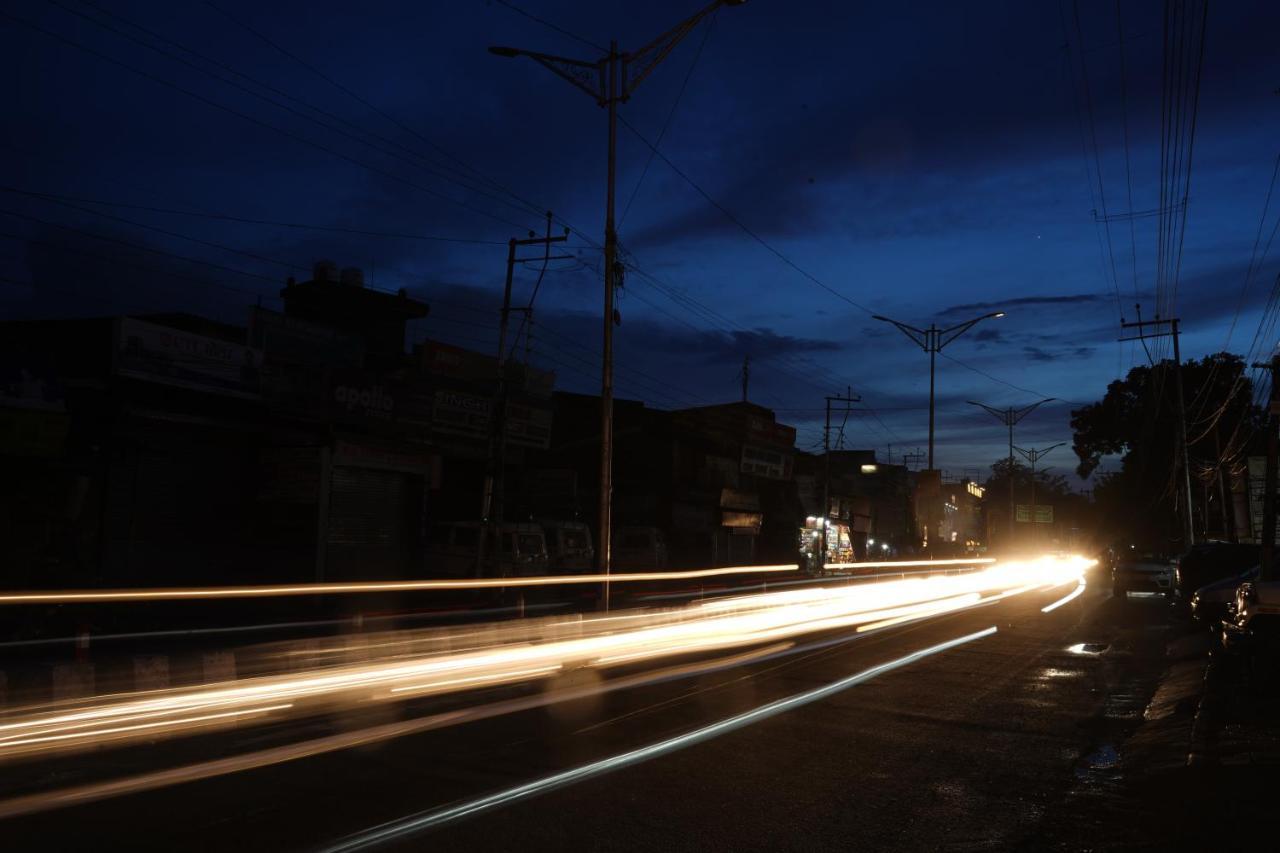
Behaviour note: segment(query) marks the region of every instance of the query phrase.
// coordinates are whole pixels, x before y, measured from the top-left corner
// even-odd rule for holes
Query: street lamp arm
[[[603,106],[607,97],[606,59],[592,62],[504,46],[493,46],[488,49],[492,54],[506,58],[527,57],[548,69],[577,88],[585,92]]]
[[[1001,421],[1002,423],[1006,421],[1006,416],[1007,414],[1005,410],[998,409],[976,401],[966,401],[968,404],[978,406]]]
[[[994,312],[970,320],[942,330],[938,333],[940,341],[938,345],[939,351],[948,344],[956,339],[973,326],[983,320],[997,318],[1005,316],[1004,312]]]
[[[633,91],[705,17],[715,11],[722,5],[740,5],[742,1],[732,2],[728,0],[714,0],[711,3],[690,17],[668,30],[644,46],[622,56],[622,100],[628,99]]]
[[[1014,424],[1018,422],[1037,408],[1045,403],[1056,401],[1058,398],[1046,398],[1017,410],[1013,411]]]
[[[921,347],[924,351],[928,351],[928,332],[895,320],[879,315],[873,315],[872,319],[888,323],[894,326],[917,345]]]

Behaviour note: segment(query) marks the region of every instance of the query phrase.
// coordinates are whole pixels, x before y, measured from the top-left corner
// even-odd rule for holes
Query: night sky
[[[926,327],[1004,309],[949,346],[938,362],[938,467],[975,474],[1006,453],[1004,428],[964,400],[1007,406],[1057,396],[1019,428],[1022,447],[1070,441],[1069,409],[1102,397],[1107,383],[1147,357],[1133,344],[1117,344],[1119,314],[1153,313],[1158,217],[1119,218],[1102,228],[1093,214],[1155,210],[1159,203],[1163,3],[1113,2],[864,3],[751,1],[702,23],[642,85],[620,114],[689,179],[684,178],[626,127],[619,128],[618,213],[627,271],[616,338],[618,395],[666,408],[738,400],[741,359],[751,355],[750,397],[798,428],[801,448],[821,443],[822,397],[852,388],[865,403],[845,424],[845,446],[900,452],[926,445],[928,358],[872,312]],[[16,318],[188,310],[243,324],[250,303],[276,307],[285,276],[305,277],[316,258],[364,268],[374,287],[407,290],[433,307],[411,334],[493,351],[508,238],[543,228],[542,209],[572,226],[567,259],[553,262],[538,291],[530,352],[565,389],[598,393],[606,114],[585,95],[529,60],[490,56],[495,43],[594,60],[595,48],[530,17],[534,15],[588,41],[635,49],[698,8],[698,0],[639,3],[520,0],[526,16],[500,2],[184,3],[13,0],[0,17],[0,60],[5,80],[0,315]],[[1184,320],[1183,356],[1248,349],[1280,263],[1278,247],[1244,288],[1258,229],[1265,244],[1280,211],[1280,196],[1259,226],[1280,143],[1280,4],[1259,1],[1210,4],[1176,311]],[[517,275],[516,300],[528,301],[539,268],[529,264]],[[1065,447],[1047,461],[1066,474],[1076,461]]]

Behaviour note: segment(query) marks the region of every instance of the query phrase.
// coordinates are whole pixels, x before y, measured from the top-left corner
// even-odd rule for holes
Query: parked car
[[[1175,573],[1175,588],[1180,597],[1187,600],[1196,591],[1216,581],[1235,577],[1259,563],[1260,557],[1260,546],[1251,544],[1240,544],[1218,541],[1208,541],[1196,544],[1180,557]]]
[[[499,529],[486,531],[484,524],[474,521],[436,523],[429,531],[426,556],[428,570],[431,575],[449,577],[468,577],[493,574],[492,566],[496,563],[496,577],[543,575],[547,572],[548,560],[545,537],[541,527],[535,524],[521,523],[502,524]],[[486,544],[482,565],[480,546],[486,532],[490,537]]]
[[[584,522],[544,520],[540,522],[545,535],[549,559],[549,567],[552,572],[564,574],[586,571],[593,568],[595,556],[590,529]]]
[[[1130,592],[1156,592],[1168,595],[1173,590],[1174,574],[1174,566],[1168,558],[1156,552],[1131,551],[1127,554],[1121,554],[1112,570],[1112,582],[1113,594],[1117,597],[1124,597]]]
[[[1259,567],[1255,566],[1245,572],[1207,584],[1194,592],[1190,599],[1190,607],[1193,618],[1213,631],[1217,631],[1228,612],[1230,604],[1234,601],[1237,589],[1242,583],[1258,579]]]
[[[612,567],[617,571],[628,570],[632,571],[659,570],[668,568],[668,553],[664,535],[657,527],[624,526],[615,529],[612,547]]]
[[[1234,652],[1273,653],[1280,649],[1280,582],[1272,581],[1263,582],[1251,581],[1240,584],[1227,616],[1223,622],[1222,639],[1224,648]]]

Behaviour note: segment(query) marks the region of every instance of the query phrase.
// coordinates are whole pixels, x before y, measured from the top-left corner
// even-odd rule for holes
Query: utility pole
[[[1030,464],[1031,474],[1031,492],[1030,496],[1031,514],[1031,528],[1034,543],[1036,536],[1036,508],[1035,489],[1036,465],[1039,460],[1056,448],[1063,446],[1066,442],[1060,442],[1043,449],[1025,449],[1014,446],[1015,450],[1026,458]]]
[[[1138,334],[1128,338],[1120,338],[1120,342],[1161,338],[1167,336],[1172,338],[1176,404],[1179,412],[1176,419],[1177,439],[1182,470],[1181,485],[1184,508],[1182,515],[1184,539],[1184,550],[1189,549],[1195,542],[1194,524],[1190,478],[1189,453],[1187,441],[1185,405],[1179,339],[1179,318],[1162,319],[1157,315],[1155,319],[1147,321],[1121,322],[1121,329],[1136,329]]]
[[[742,402],[748,402],[748,392],[750,373],[750,357],[748,353],[744,358],[741,370],[742,394]]]
[[[913,464],[917,465],[926,458],[925,454],[919,447],[914,451],[904,451],[902,455],[903,466],[910,469]]]
[[[845,404],[844,413],[848,412],[852,403],[861,401],[860,395],[852,395],[851,389],[847,389],[844,396],[825,396],[824,457],[825,467],[821,521],[821,552],[818,564],[819,574],[824,574],[828,550],[828,537],[830,509],[830,483],[831,475],[830,452],[830,433],[832,402]]]
[[[1015,425],[1041,405],[1057,398],[1046,398],[1037,402],[1020,408],[1010,407],[1003,409],[998,409],[976,401],[966,401],[970,404],[980,407],[999,420],[1008,427],[1008,447],[1009,505],[1008,510],[1009,516],[1008,523],[1009,547],[1012,547],[1015,538],[1016,524],[1016,509],[1014,480],[1015,470],[1013,429]]]
[[[551,237],[553,215],[549,210],[546,214],[546,236],[538,238],[531,231],[526,239],[511,238],[508,242],[508,251],[503,300],[500,317],[495,393],[489,421],[488,466],[484,484],[481,518],[483,530],[477,556],[477,576],[484,576],[489,546],[497,544],[496,530],[499,536],[504,519],[505,485],[506,414],[508,393],[507,358],[506,342],[512,309],[511,302],[515,265],[529,261],[541,261],[545,267],[550,260],[572,258],[572,255],[550,256],[551,244],[565,242],[569,234],[567,227],[561,236]],[[543,255],[538,258],[517,258],[518,246],[543,245]],[[494,577],[500,552],[499,548],[493,552]]]
[[[939,329],[934,323],[927,329],[920,329],[880,315],[873,315],[872,319],[888,323],[896,327],[930,357],[929,435],[928,444],[928,470],[935,470],[934,450],[935,398],[935,374],[936,356],[945,347],[973,326],[985,319],[1003,318],[1006,312],[1000,311],[987,314],[945,329]]]
[[[1276,557],[1276,501],[1278,454],[1278,430],[1280,426],[1280,391],[1277,387],[1277,382],[1280,378],[1280,356],[1274,356],[1269,364],[1254,364],[1254,368],[1268,368],[1271,373],[1271,388],[1267,419],[1267,450],[1263,500],[1263,522],[1259,581],[1275,580]]]
[[[616,40],[612,41],[605,57],[594,60],[583,60],[501,46],[489,47],[490,53],[507,58],[524,56],[543,66],[588,95],[607,111],[607,177],[604,246],[604,288],[601,405],[601,438],[597,559],[600,572],[605,576],[603,602],[605,611],[609,609],[609,577],[611,566],[613,424],[613,346],[614,298],[620,264],[617,260],[617,236],[615,228],[615,192],[617,117],[617,104],[627,101],[638,86],[703,19],[724,5],[740,5],[746,0],[714,0],[710,4],[636,51],[620,53]]]

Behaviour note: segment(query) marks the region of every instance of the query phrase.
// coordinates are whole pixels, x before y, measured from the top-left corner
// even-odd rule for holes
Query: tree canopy
[[[1103,399],[1072,412],[1073,448],[1079,461],[1075,472],[1084,480],[1096,475],[1093,493],[1103,517],[1128,538],[1140,538],[1149,543],[1179,538],[1177,519],[1182,499],[1178,476],[1182,468],[1177,442],[1176,376],[1172,359],[1132,368],[1125,378],[1111,382]],[[1253,386],[1240,355],[1222,353],[1184,362],[1180,368],[1186,401],[1188,445],[1192,483],[1192,508],[1197,530],[1228,536],[1233,522],[1230,497],[1231,485],[1241,477],[1265,416],[1253,402]],[[1119,456],[1118,465],[1099,474],[1105,460]]]

